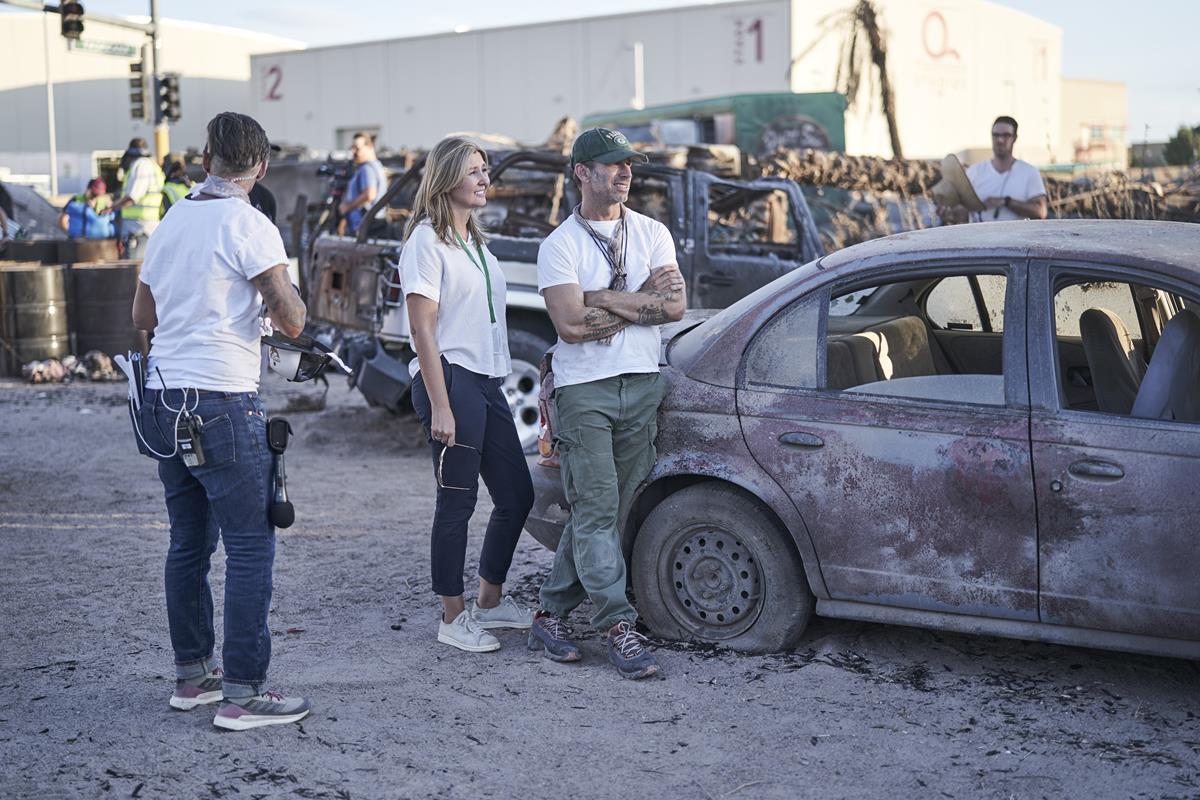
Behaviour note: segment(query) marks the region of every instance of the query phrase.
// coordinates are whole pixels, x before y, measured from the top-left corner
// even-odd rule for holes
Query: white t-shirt
[[[416,227],[402,248],[399,264],[401,285],[405,295],[417,294],[439,302],[436,335],[441,354],[450,362],[477,374],[493,377],[507,376],[511,370],[505,315],[506,281],[497,259],[483,246],[491,283],[492,301],[498,332],[493,335],[488,304],[487,281],[482,270],[476,263],[479,257],[474,240],[468,241],[470,255],[456,244],[452,246],[439,240],[431,224],[426,220]],[[419,360],[414,358],[408,366],[414,378],[419,370]]]
[[[651,373],[659,371],[660,337],[658,326],[646,326],[633,324],[615,334],[609,344],[598,341],[567,343],[560,338],[554,353],[553,366],[556,386],[579,384],[628,373]],[[540,245],[538,257],[538,285],[540,294],[553,285],[579,284],[585,292],[609,288],[613,270],[603,252],[585,228],[572,216],[557,227]],[[627,252],[626,259],[627,291],[637,291],[649,277],[652,269],[678,263],[671,235],[665,226],[649,217],[627,209]],[[593,228],[603,236],[611,236],[620,221],[589,221]]]
[[[256,392],[260,375],[261,297],[251,280],[275,265],[289,262],[279,230],[261,213],[239,198],[210,200],[179,200],[149,240],[140,276],[154,297],[158,321],[149,357],[149,388],[161,388],[158,371],[169,388],[192,388],[234,392]]]
[[[972,164],[967,170],[967,175],[980,200],[985,202],[990,197],[1010,197],[1015,200],[1024,201],[1047,194],[1039,171],[1029,163],[1018,159],[1007,172],[1001,173],[997,172],[991,159]],[[1008,208],[1001,207],[997,210],[986,210],[982,212],[971,212],[971,222],[1017,220],[1025,218]]]

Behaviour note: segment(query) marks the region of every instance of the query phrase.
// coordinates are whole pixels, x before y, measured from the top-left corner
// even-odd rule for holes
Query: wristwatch
[[[1009,208],[1010,206],[1011,197],[1009,196],[1005,196],[1004,200],[1004,204],[1003,204],[1005,208]]]

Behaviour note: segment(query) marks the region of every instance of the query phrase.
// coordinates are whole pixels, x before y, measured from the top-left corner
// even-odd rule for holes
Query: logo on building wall
[[[922,40],[925,51],[930,58],[936,61],[944,59],[949,59],[957,61],[961,59],[959,52],[952,48],[948,25],[945,18],[941,12],[935,10],[928,13],[922,24]]]

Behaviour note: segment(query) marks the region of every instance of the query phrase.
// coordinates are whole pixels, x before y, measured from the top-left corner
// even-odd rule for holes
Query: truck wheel
[[[510,328],[508,334],[512,371],[505,380],[502,389],[508,401],[523,449],[527,453],[536,453],[539,428],[538,394],[540,387],[540,376],[539,367],[542,357],[552,344],[531,331]]]
[[[716,643],[735,650],[757,653],[784,650],[796,646],[813,612],[814,598],[808,587],[799,556],[786,534],[758,502],[729,487],[705,482],[676,492],[655,507],[638,531],[633,550],[632,582],[640,613],[653,633],[666,638]]]

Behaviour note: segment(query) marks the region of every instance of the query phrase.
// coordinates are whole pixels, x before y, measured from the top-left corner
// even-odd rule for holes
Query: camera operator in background
[[[381,234],[386,223],[386,209],[381,209],[372,220],[365,220],[366,213],[387,188],[386,170],[378,159],[372,137],[365,132],[357,132],[352,139],[351,153],[356,169],[345,192],[345,198],[339,206],[338,213],[346,219],[346,235],[354,235],[362,224],[368,225],[368,235]]]
[[[182,710],[220,701],[213,724],[233,731],[300,720],[310,711],[309,701],[265,690],[271,646],[268,618],[276,535],[268,513],[272,483],[272,455],[268,448],[265,411],[258,395],[263,301],[274,327],[292,338],[302,333],[307,311],[287,275],[287,257],[279,231],[249,203],[248,190],[266,174],[270,146],[261,125],[248,116],[225,111],[209,121],[203,160],[208,179],[173,206],[148,245],[132,310],[135,326],[154,333],[145,393],[137,418],[143,452],[157,459],[170,521],[170,540],[165,571],[167,614],[176,667],[176,687],[169,705]],[[207,573],[219,538],[224,542],[226,561],[222,670],[214,662],[213,603]]]

